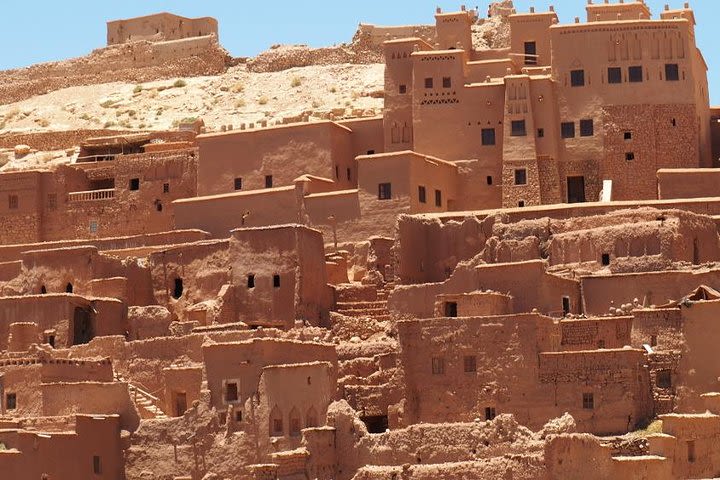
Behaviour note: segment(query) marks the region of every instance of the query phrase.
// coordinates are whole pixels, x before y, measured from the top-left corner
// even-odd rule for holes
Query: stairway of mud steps
[[[123,379],[120,375],[116,375],[116,380],[120,382],[124,382],[128,384],[129,393],[131,398],[135,404],[139,414],[142,419],[167,419],[169,418],[159,406],[161,402],[159,398],[158,398],[136,385]]]
[[[336,312],[349,317],[358,318],[362,318],[369,317],[377,321],[385,321],[390,320],[391,316],[388,307],[388,296],[394,286],[386,284],[379,288],[364,286],[353,288],[349,288],[338,290],[338,300],[336,304]]]

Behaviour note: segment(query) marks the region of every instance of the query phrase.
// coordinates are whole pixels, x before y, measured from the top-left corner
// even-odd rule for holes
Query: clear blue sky
[[[3,47],[0,56],[0,70],[83,55],[105,44],[106,38],[105,21],[167,11],[186,16],[213,16],[219,20],[221,43],[233,56],[252,56],[276,43],[304,43],[314,46],[323,46],[350,40],[359,22],[389,25],[432,23],[435,6],[440,6],[446,10],[457,10],[462,0],[455,2],[432,0],[343,0],[331,2],[326,0],[279,0],[275,2],[248,0],[6,0],[2,2],[3,27],[0,31],[0,43]],[[720,0],[695,0],[690,2],[698,20],[697,41],[709,66],[710,90],[713,104],[720,104],[720,50],[714,47],[712,33],[720,16]],[[530,5],[544,11],[553,3],[562,23],[572,22],[575,15],[585,19],[585,0],[514,0],[517,11],[527,11]],[[673,8],[681,7],[684,0],[648,0],[653,16],[657,16],[666,2]],[[466,2],[469,8],[479,6],[482,14],[487,9],[488,1],[471,0]]]

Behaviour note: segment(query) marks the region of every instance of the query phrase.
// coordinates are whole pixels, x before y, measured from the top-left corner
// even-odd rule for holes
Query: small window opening
[[[650,346],[653,347],[657,346],[657,335],[651,335],[650,342]]]
[[[585,85],[585,81],[584,70],[573,70],[570,72],[571,84],[572,87],[581,87]]]
[[[514,184],[517,185],[526,185],[527,181],[527,173],[526,169],[516,169],[514,172]]]
[[[665,77],[666,81],[679,81],[680,77],[679,72],[679,68],[678,64],[665,64]]]
[[[47,293],[47,289],[45,285],[42,285],[40,291],[41,294],[45,294]]]
[[[544,138],[544,129],[542,128],[538,128],[537,133],[537,137],[540,138]]]
[[[486,180],[487,185],[493,185],[493,178],[492,176],[488,176],[487,175]]]
[[[526,129],[525,120],[515,120],[511,122],[511,136],[526,136]]]
[[[687,458],[689,463],[693,463],[696,461],[695,442],[694,440],[691,440],[687,442]]]
[[[659,370],[656,375],[656,383],[657,387],[662,388],[671,388],[672,384],[671,371],[669,370]]]
[[[442,357],[433,357],[432,360],[432,374],[435,375],[441,375],[445,373],[444,362],[444,358]]]
[[[486,407],[485,410],[485,417],[486,421],[490,421],[496,418],[496,411],[495,407]]]
[[[604,349],[605,347],[605,341],[603,340],[598,340],[597,344],[597,348],[600,349]]]
[[[633,66],[629,67],[629,81],[633,83],[638,83],[643,82],[643,70],[642,66]]]
[[[607,266],[610,265],[610,254],[608,253],[603,253],[601,257],[601,263],[603,266]]]
[[[563,315],[566,316],[570,313],[570,298],[567,296],[563,296],[562,299],[562,305]]]
[[[6,396],[6,410],[15,410],[17,407],[17,400],[16,393],[7,393]]]
[[[418,199],[420,203],[426,203],[426,188],[423,186],[418,186]]]
[[[565,139],[570,138],[574,138],[575,136],[575,123],[573,122],[562,122],[561,125],[561,137]]]
[[[280,275],[278,274],[274,274],[273,277],[273,287],[275,288],[279,288],[280,286]]]
[[[676,119],[674,118],[672,118],[671,123],[673,127],[676,127],[677,125]]]
[[[525,65],[537,65],[538,62],[537,57],[537,49],[536,42],[532,41],[533,42],[524,42],[524,51],[525,55],[524,60]]]
[[[425,78],[425,82],[424,80],[426,90],[427,89],[432,89],[433,87],[433,78],[429,77],[430,78]]]
[[[388,429],[388,417],[385,415],[381,415],[377,416],[368,416],[360,417],[361,421],[366,425],[368,433],[375,434],[380,434],[385,433]]]
[[[226,402],[235,402],[239,400],[238,391],[238,384],[235,382],[227,382],[226,387],[226,394],[225,398]]]
[[[129,180],[129,190],[134,191],[140,190],[139,189],[140,185],[140,181],[139,178],[134,178]]]
[[[520,200],[519,202],[518,200],[518,207],[521,207],[519,208],[525,207],[525,202],[524,200]]]
[[[94,456],[93,457],[93,471],[95,475],[99,475],[102,474],[101,461],[101,457],[96,455]]]
[[[235,178],[234,181],[234,189],[237,190],[242,190],[242,184],[243,186],[242,178]]]
[[[391,199],[392,195],[391,190],[391,183],[380,183],[378,186],[378,199],[381,200],[387,200]]]
[[[238,422],[242,422],[242,411],[238,410],[236,410],[235,413],[235,421]]]
[[[255,286],[255,275],[253,274],[249,274],[247,278],[247,288],[254,288]]]
[[[442,192],[439,190],[435,190],[435,206],[438,207],[442,207]]]
[[[18,209],[19,206],[19,202],[18,195],[9,195],[8,198],[9,209]]]
[[[53,348],[55,347],[55,335],[50,335],[49,334],[47,343]]]
[[[619,67],[608,67],[608,84],[618,84],[622,83],[622,69]]]
[[[173,298],[178,299],[182,296],[183,292],[183,282],[182,278],[176,278],[174,281]]]
[[[496,144],[496,136],[494,128],[485,128],[481,130],[481,144],[484,146],[491,146]]]
[[[625,131],[624,134],[624,140],[632,140],[632,132],[630,131]]]
[[[445,302],[445,317],[457,317],[458,315],[458,308],[457,302]]]
[[[163,206],[161,201],[159,200],[157,200],[155,201],[156,211],[161,212],[163,211]]]
[[[464,361],[463,359],[464,367],[464,372],[467,373],[472,373],[477,371],[476,358],[477,357],[473,355],[471,356],[464,356]]]
[[[273,179],[272,175],[266,175],[265,178],[265,188],[272,188],[273,184]]]
[[[625,160],[627,161],[631,161],[635,160],[635,157],[634,152],[626,152],[625,156]]]
[[[403,84],[399,86],[399,93],[402,94],[406,94],[407,92],[407,86]]]
[[[351,181],[352,177],[351,172],[351,170],[352,169],[348,168],[346,170],[346,176],[348,181]]]
[[[594,409],[594,394],[592,393],[583,393],[582,401],[583,403],[583,409]]]
[[[164,183],[163,186],[163,193],[169,193],[170,187],[169,183]]]
[[[67,283],[65,290],[66,293],[73,293],[73,287],[72,283]]]
[[[452,82],[451,77],[443,77],[443,88],[451,88],[452,86]]]
[[[339,179],[339,167],[337,164],[335,167],[335,173],[336,179]]]
[[[580,121],[580,137],[589,137],[594,135],[594,123],[592,119],[584,119]]]

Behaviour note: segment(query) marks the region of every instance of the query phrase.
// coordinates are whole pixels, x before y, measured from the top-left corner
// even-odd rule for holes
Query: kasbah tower
[[[720,476],[720,107],[710,106],[708,66],[696,41],[696,29],[712,28],[713,18],[700,18],[687,2],[653,12],[644,0],[588,0],[585,17],[563,24],[554,9],[517,11],[511,0],[437,11],[425,25],[383,26],[360,23],[352,41],[330,47],[277,46],[252,58],[235,58],[222,47],[218,20],[163,13],[107,22],[107,45],[83,57],[0,72],[0,480],[219,480],[695,479]]]

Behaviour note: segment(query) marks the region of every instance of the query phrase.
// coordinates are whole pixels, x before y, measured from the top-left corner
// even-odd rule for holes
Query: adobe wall
[[[39,208],[42,201],[41,192],[41,177],[48,174],[44,172],[30,171],[5,174],[0,179],[0,195],[3,200],[0,204],[0,228],[4,232],[0,243],[29,243],[37,241],[41,236],[42,221]],[[12,197],[15,201],[13,205],[11,201]]]
[[[720,191],[718,188],[718,182],[720,182],[720,169],[715,168],[711,169],[706,168],[700,169],[687,169],[679,168],[677,169],[662,169],[657,171],[658,193],[658,199],[700,198],[705,197],[715,197],[720,196]]]
[[[565,351],[573,351],[601,349],[618,349],[631,344],[631,332],[634,327],[634,317],[605,317],[601,318],[581,319],[563,319],[560,323],[562,340],[561,349]]]
[[[159,41],[176,40],[191,37],[199,37],[213,35],[217,38],[218,32],[218,23],[216,19],[210,17],[196,18],[188,18],[166,13],[157,14],[134,18],[107,22],[107,44],[110,45],[126,43],[140,40]]]
[[[129,431],[135,431],[139,425],[140,418],[130,397],[127,383],[116,382],[112,383],[90,382],[85,381],[76,383],[44,383],[40,385],[40,390],[43,400],[43,406],[42,415],[49,416],[57,416],[81,414],[116,414],[120,416],[120,423],[122,428]]]
[[[229,54],[218,44],[215,36],[206,36],[165,42],[135,42],[131,44],[115,45],[95,50],[86,56],[58,62],[39,64],[24,68],[0,72],[0,103],[5,104],[17,102],[53,91],[79,85],[90,85],[122,81],[130,83],[141,83],[160,79],[219,74],[226,70]]]
[[[683,347],[684,340],[682,334],[683,322],[681,309],[676,307],[670,308],[644,309],[633,310],[632,314],[633,318],[631,336],[633,347],[639,348],[646,344],[651,346],[654,339],[657,343],[657,350],[675,350],[680,351]]]

